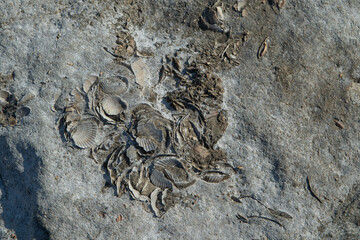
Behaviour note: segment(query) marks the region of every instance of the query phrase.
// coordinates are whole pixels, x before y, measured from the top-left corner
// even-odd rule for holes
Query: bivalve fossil
[[[143,205],[149,204],[156,217],[160,217],[172,207],[177,197],[181,195],[181,191],[193,184],[199,179],[212,183],[217,183],[228,179],[230,175],[220,170],[227,165],[227,156],[221,148],[213,148],[223,134],[227,126],[227,116],[226,111],[221,109],[223,89],[221,85],[221,79],[215,75],[207,72],[205,67],[196,65],[196,61],[181,64],[177,57],[166,56],[163,64],[159,85],[165,76],[179,80],[179,87],[172,91],[165,94],[165,99],[173,108],[159,111],[157,97],[144,97],[157,89],[150,89],[150,72],[144,60],[140,58],[130,65],[136,79],[133,83],[120,76],[106,77],[90,77],[82,84],[82,89],[75,88],[65,100],[65,104],[59,106],[53,109],[61,112],[60,122],[62,127],[58,130],[64,134],[66,140],[71,142],[79,149],[90,148],[90,155],[96,163],[101,164],[116,191],[118,198],[128,191],[135,200],[143,201]],[[118,47],[114,49],[117,60],[124,60],[133,55],[136,50],[135,42],[129,34],[121,32],[118,36]],[[206,23],[207,29],[212,30],[219,28],[224,16],[222,8],[218,5],[208,9],[208,15],[204,15],[212,24]],[[29,111],[27,107],[18,108],[10,101],[11,97],[0,91],[0,103],[6,101],[6,112],[11,112],[18,116],[25,116]],[[8,118],[8,122],[17,123],[15,118]],[[151,101],[154,105],[147,104],[141,101]],[[4,116],[0,115],[1,122]]]
[[[95,120],[91,119],[86,119],[79,121],[79,122],[72,130],[70,135],[72,140],[73,140],[74,145],[80,148],[89,148],[95,145],[95,140],[98,126]]]
[[[22,99],[25,99],[24,101],[19,101],[17,97],[9,92],[2,90],[0,90],[0,125],[3,126],[15,126],[19,124],[20,119],[30,114],[30,108],[23,105],[27,102],[32,99],[30,99],[26,100],[26,96]]]
[[[202,173],[201,179],[207,182],[213,183],[217,183],[225,180],[229,178],[230,176],[229,174],[221,172],[222,171],[213,170],[209,170],[211,171],[206,171]]]

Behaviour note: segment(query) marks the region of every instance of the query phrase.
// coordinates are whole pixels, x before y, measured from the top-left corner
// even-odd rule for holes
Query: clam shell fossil
[[[146,87],[150,86],[150,71],[147,65],[144,61],[143,59],[139,59],[131,64],[131,68],[136,78],[136,83],[140,85],[141,86]]]
[[[147,152],[150,152],[156,150],[158,146],[157,145],[154,140],[151,139],[147,137],[138,137],[137,136],[136,141],[139,145],[141,147]]]
[[[155,167],[160,168],[166,169],[167,168],[175,167],[180,168],[184,168],[181,162],[178,160],[174,158],[163,158],[165,159],[160,159],[158,160],[154,163]]]
[[[158,169],[164,172],[165,176],[178,188],[184,188],[189,186],[196,182],[194,181],[196,180],[190,180],[189,174],[188,173],[183,165],[180,160],[175,159],[177,158],[169,157],[171,158],[168,157],[155,161],[154,165],[156,169]]]
[[[157,217],[161,216],[160,210],[158,208],[156,203],[157,203],[159,192],[160,194],[161,190],[160,188],[156,188],[151,194],[150,196],[151,202],[151,207]]]
[[[81,120],[71,132],[71,137],[73,141],[74,145],[80,148],[87,148],[91,147],[95,145],[95,140],[97,132],[97,128],[98,128],[97,124],[94,120],[90,119],[84,119],[86,120]]]
[[[123,112],[126,108],[126,104],[122,101],[120,97],[113,95],[104,97],[101,103],[102,107],[102,108],[107,115],[114,116],[119,114]]]
[[[138,155],[137,150],[134,145],[132,145],[128,148],[127,148],[126,152],[126,156],[127,156],[130,162],[134,162],[138,160],[137,159]]]
[[[166,179],[163,173],[155,169],[153,169],[152,174],[151,172],[150,179],[151,181],[154,185],[159,187],[163,189],[167,188],[172,189],[172,185],[170,181]]]
[[[204,70],[193,66],[192,70],[182,69],[179,59],[168,57],[164,65],[168,66],[169,76],[178,77],[185,83],[179,91],[175,91],[169,100],[175,107],[175,112],[164,113],[156,110],[154,106],[139,101],[156,101],[156,97],[145,97],[152,92],[150,70],[143,59],[137,59],[130,66],[135,76],[137,85],[128,92],[129,83],[127,79],[119,76],[105,77],[90,76],[82,85],[82,89],[76,88],[57,110],[62,110],[63,115],[59,122],[64,126],[60,130],[64,132],[65,138],[79,148],[91,148],[90,154],[97,163],[101,164],[112,184],[116,186],[117,197],[126,192],[130,193],[134,199],[147,202],[152,208],[156,216],[161,216],[174,205],[174,200],[180,189],[188,187],[199,178],[208,182],[217,183],[229,178],[229,174],[217,170],[225,158],[213,148],[213,144],[223,135],[222,127],[218,130],[220,123],[228,121],[217,112],[220,107],[222,91],[218,89],[218,81]],[[18,102],[13,96],[0,91],[0,102],[19,117],[27,115],[31,109],[24,107],[20,108]],[[208,12],[207,20],[220,24],[224,17],[222,7],[213,6]],[[135,45],[125,43],[115,51],[123,53],[130,49],[130,57],[136,49]],[[182,118],[175,122],[179,115]],[[215,103],[210,95],[215,97]],[[206,23],[210,30],[211,25]],[[172,61],[174,69],[170,66]]]
[[[213,171],[207,171],[202,173],[201,179],[207,182],[213,183],[217,183],[225,180],[229,178],[230,176],[229,174],[221,172],[222,171],[211,170]]]
[[[121,95],[123,93],[127,91],[128,87],[128,81],[126,78],[118,76],[112,76],[114,77],[110,77],[102,79],[101,78],[99,85],[102,91],[107,94]]]

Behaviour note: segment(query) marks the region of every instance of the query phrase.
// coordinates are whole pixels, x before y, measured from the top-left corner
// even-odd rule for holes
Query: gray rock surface
[[[356,0],[334,1],[287,0],[283,8],[271,7],[272,1],[244,1],[247,14],[235,11],[233,7],[236,1],[217,1],[224,7],[225,29],[231,29],[232,37],[199,27],[199,18],[206,8],[215,4],[210,1],[145,1],[127,0],[105,1],[96,0],[84,1],[5,0],[0,2],[0,87],[20,97],[30,92],[36,96],[27,104],[31,109],[30,115],[23,118],[18,127],[0,127],[0,239],[81,239],[357,239],[360,235],[360,51],[360,2]],[[114,62],[114,57],[102,49],[116,46],[116,34],[125,30],[133,36],[139,49],[153,52],[155,56],[145,59],[151,74],[151,85],[157,83],[162,57],[183,49],[222,78],[225,91],[223,108],[228,111],[229,125],[218,145],[227,151],[229,164],[243,167],[242,171],[232,175],[229,180],[216,184],[200,182],[184,190],[184,200],[159,219],[144,210],[142,204],[125,194],[120,198],[116,198],[114,188],[104,188],[107,174],[89,156],[86,150],[72,149],[63,139],[56,126],[61,114],[50,111],[58,93],[67,94],[91,75],[110,75],[118,72],[134,81],[134,77],[126,67]],[[229,42],[241,38],[241,43],[236,52],[236,63],[211,55],[212,51],[221,54]],[[268,49],[263,57],[257,58],[258,48],[267,36]],[[268,208],[281,210],[291,215],[292,219],[272,215]],[[161,99],[164,90],[158,87],[158,110],[164,109]],[[233,201],[230,196],[252,196],[241,199],[241,203]],[[236,214],[247,217],[247,223],[241,221]],[[135,62],[135,58],[129,58],[127,63]],[[120,214],[123,221],[115,221]]]

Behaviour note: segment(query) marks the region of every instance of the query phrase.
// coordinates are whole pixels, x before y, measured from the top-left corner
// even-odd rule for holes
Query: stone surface
[[[281,10],[269,4],[275,1],[246,1],[247,17],[233,9],[234,1],[218,1],[224,8],[224,28],[232,31],[231,40],[225,34],[199,28],[199,16],[214,2],[204,1],[102,1],[98,0],[82,1],[5,0],[0,3],[0,87],[20,97],[31,92],[35,97],[26,105],[32,109],[30,115],[22,118],[20,126],[0,128],[0,239],[41,239],[283,239],[354,239],[359,236],[360,136],[359,74],[360,64],[360,2],[355,0],[337,1],[288,0]],[[181,49],[222,78],[225,91],[223,108],[228,111],[229,125],[218,145],[226,150],[230,164],[243,167],[241,171],[220,184],[200,182],[186,189],[182,203],[169,210],[162,218],[156,218],[128,195],[116,198],[114,188],[103,188],[106,181],[106,174],[88,155],[88,151],[70,148],[57,129],[58,113],[50,111],[58,93],[66,94],[83,83],[91,75],[110,76],[117,72],[135,82],[134,76],[126,66],[114,62],[114,57],[103,49],[116,46],[116,35],[124,30],[133,35],[138,50],[154,52],[153,56],[145,59],[151,75],[150,83],[153,87],[158,82],[162,58],[168,54],[172,55]],[[236,50],[236,61],[215,59],[211,52],[218,57],[232,40],[243,38],[247,37]],[[267,207],[284,211],[293,217],[288,219],[271,215]],[[268,50],[262,58],[257,57],[258,47],[268,37]],[[164,93],[163,86],[171,87],[170,80],[155,89],[160,101]],[[154,105],[166,115],[166,106],[158,100]],[[241,204],[233,201],[230,196],[252,196],[241,200]],[[249,218],[247,223],[241,222],[235,214]],[[134,57],[127,60],[128,65],[138,59]],[[250,216],[261,216],[276,222]],[[146,90],[141,98],[147,99]]]

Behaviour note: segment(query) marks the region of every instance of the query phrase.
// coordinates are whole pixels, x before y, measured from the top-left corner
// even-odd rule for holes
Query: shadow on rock
[[[38,179],[39,167],[41,163],[41,159],[36,155],[35,150],[31,145],[24,143],[17,143],[16,148],[17,154],[10,147],[5,137],[0,137],[0,188],[2,192],[0,201],[3,211],[1,214],[1,218],[4,222],[6,228],[14,230],[18,239],[49,239],[49,234],[47,230],[43,228],[37,218],[38,211],[37,194],[40,189],[40,185]],[[19,158],[24,161],[22,163],[18,160]]]

